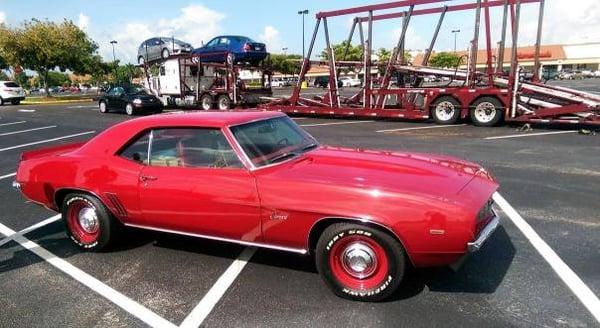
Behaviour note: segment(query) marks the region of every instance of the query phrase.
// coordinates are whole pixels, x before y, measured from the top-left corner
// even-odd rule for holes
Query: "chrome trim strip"
[[[475,241],[467,243],[467,249],[469,253],[475,252],[481,249],[486,240],[490,237],[500,224],[500,219],[496,212],[492,209],[494,215],[492,219],[480,233],[478,237]]]
[[[125,223],[126,226],[156,231],[176,234],[207,239],[225,242],[234,243],[246,246],[252,246],[271,249],[277,250],[297,253],[302,254],[306,254],[309,252],[305,249],[301,249],[288,247],[256,242],[252,242],[220,237],[213,236],[201,234],[184,232],[175,230],[168,229],[158,228],[142,225],[137,224]]]

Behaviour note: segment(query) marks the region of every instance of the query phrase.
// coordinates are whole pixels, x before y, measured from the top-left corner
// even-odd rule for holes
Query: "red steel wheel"
[[[102,250],[109,246],[117,237],[121,229],[121,225],[119,221],[115,219],[99,199],[89,194],[78,193],[74,193],[66,196],[62,204],[61,210],[62,216],[65,221],[68,235],[79,246],[87,250],[97,251]]]
[[[66,216],[67,224],[72,235],[77,241],[84,245],[89,245],[97,242],[99,235],[99,225],[100,225],[96,208],[91,202],[83,198],[71,198],[68,206]]]
[[[406,262],[404,250],[400,243],[389,234],[377,228],[350,223],[336,223],[328,227],[320,236],[315,252],[315,257],[317,269],[328,286],[337,295],[348,299],[364,301],[377,301],[382,300],[391,295],[399,286],[404,276]]]

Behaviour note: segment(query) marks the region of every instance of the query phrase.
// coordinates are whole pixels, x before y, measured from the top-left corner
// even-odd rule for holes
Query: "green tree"
[[[141,77],[143,74],[142,69],[132,64],[121,65],[117,66],[116,71],[113,68],[113,72],[117,74],[113,77],[113,82],[116,84],[127,84],[131,83],[132,79]]]
[[[440,52],[432,55],[429,60],[429,66],[435,67],[446,68],[453,68],[458,66],[462,64],[462,61],[460,56],[454,53],[450,52]]]
[[[28,89],[31,87],[30,81],[31,77],[26,75],[26,73],[25,72],[21,72],[19,73],[15,73],[14,76],[13,80],[22,87]]]
[[[355,61],[359,61],[362,59],[363,49],[362,45],[354,46],[350,44],[346,56],[344,56],[346,47],[348,44],[347,40],[341,43],[332,45],[333,50],[334,54],[336,60]],[[328,52],[326,48],[321,53],[321,58],[324,60],[328,60]]]
[[[2,70],[0,68],[0,80],[9,80],[9,78],[7,74]]]
[[[271,54],[270,56],[269,67],[272,71],[281,73],[285,75],[292,75],[299,74],[301,67],[302,56],[292,54],[288,55],[284,54]]]
[[[64,73],[54,71],[50,71],[46,73],[45,82],[45,87],[56,86],[62,86],[68,83],[70,83],[70,80],[68,75]],[[40,77],[40,82],[44,84],[44,78]]]
[[[62,71],[70,70],[78,74],[88,73],[90,57],[94,55],[98,47],[85,33],[69,20],[65,20],[60,23],[33,19],[22,23],[19,27],[11,28],[4,25],[0,26],[0,56],[4,58],[9,65],[14,67],[20,66],[37,72],[46,90],[46,96],[49,87],[48,78],[51,71],[57,68]]]

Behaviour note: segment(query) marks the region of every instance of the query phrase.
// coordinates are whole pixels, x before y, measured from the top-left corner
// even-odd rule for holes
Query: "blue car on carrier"
[[[226,62],[229,54],[234,63],[249,63],[252,65],[257,65],[267,57],[266,45],[263,43],[256,42],[249,38],[244,36],[236,36],[229,35],[225,36],[217,36],[200,48],[196,48],[193,52],[201,62]]]

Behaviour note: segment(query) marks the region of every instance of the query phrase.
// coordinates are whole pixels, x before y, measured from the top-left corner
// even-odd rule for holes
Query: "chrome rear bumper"
[[[493,210],[493,217],[490,221],[480,233],[476,240],[472,242],[467,242],[467,249],[470,253],[478,251],[482,247],[486,240],[490,237],[500,224],[500,220],[496,212]]]

